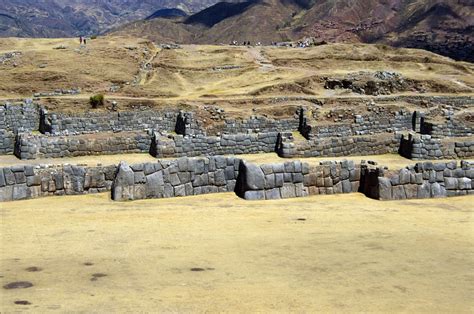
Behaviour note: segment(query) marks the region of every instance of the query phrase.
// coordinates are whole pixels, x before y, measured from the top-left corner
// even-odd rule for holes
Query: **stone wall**
[[[382,200],[393,200],[423,198],[434,198],[474,194],[474,173],[473,164],[462,160],[460,164],[455,161],[444,163],[421,162],[413,166],[409,166],[398,171],[388,171],[386,168],[366,165],[362,166],[361,186],[361,190],[366,195],[372,198]]]
[[[297,161],[293,161],[281,163],[257,165],[243,161],[240,165],[238,181],[236,191],[239,196],[245,199],[252,200],[264,200],[303,197],[310,195],[347,193],[357,192],[359,188],[360,172],[360,166],[351,161],[335,162],[323,162],[318,165],[311,165],[305,162]]]
[[[258,116],[251,116],[250,118],[246,119],[239,120],[235,119],[226,119],[221,133],[231,134],[248,133],[267,133],[289,131],[294,131],[298,130],[299,124],[299,118],[297,115],[292,119],[271,119],[266,117]]]
[[[387,112],[376,114],[361,116],[363,115],[356,115],[353,123],[342,123],[338,122],[330,125],[317,125],[317,122],[308,123],[306,118],[300,125],[299,129],[303,136],[308,139],[335,137],[343,137],[361,135],[366,135],[380,133],[391,133],[401,131],[411,130],[413,127],[414,120],[413,113],[405,111],[400,111],[396,112]]]
[[[427,159],[439,159],[462,158],[474,157],[474,138],[447,138],[443,139],[435,138],[429,135],[420,135],[411,133],[407,135],[402,135],[399,152],[403,156],[407,158],[416,160]]]
[[[21,159],[56,158],[95,155],[134,153],[149,152],[152,140],[150,135],[146,132],[122,132],[116,133],[106,132],[104,133],[63,136],[34,135],[25,133],[18,135],[16,140],[15,155]]]
[[[351,161],[331,162],[322,162],[314,165],[299,161],[261,165],[257,165],[232,157],[215,156],[202,158],[191,158],[185,157],[174,160],[163,160],[152,163],[137,164],[129,166],[123,162],[118,166],[96,167],[72,166],[68,165],[53,167],[24,165],[0,168],[0,201],[20,200],[53,195],[73,195],[111,191],[113,199],[118,201],[154,198],[164,198],[234,191],[242,198],[252,200],[265,200],[308,196],[312,195],[360,192],[374,199],[389,200],[442,197],[474,194],[474,174],[473,163],[452,161],[444,163],[421,162],[400,170],[392,171],[375,163],[362,161],[360,165]]]
[[[15,136],[13,132],[8,131],[4,130],[0,130],[0,155],[9,154],[13,154],[15,146]]]
[[[115,165],[104,167],[93,167],[73,166],[67,165],[55,167],[28,166],[16,166],[0,168],[0,202],[21,200],[54,195],[73,195],[104,192],[110,191],[117,167]]]
[[[13,104],[7,103],[3,105],[0,105],[0,131],[7,131],[15,133],[20,132],[26,132],[31,131],[38,130],[40,121],[39,116],[39,106],[28,101],[21,104]]]
[[[278,155],[285,158],[304,157],[337,157],[353,155],[375,155],[391,153],[396,153],[398,149],[400,141],[400,136],[396,134],[388,134],[384,135],[380,134],[376,136],[361,136],[343,137],[303,140],[294,140],[292,133],[281,133],[277,148]]]
[[[423,134],[428,134],[432,136],[437,138],[448,137],[466,137],[474,135],[474,128],[465,124],[464,122],[448,119],[443,123],[439,123],[431,122],[423,120],[421,125],[420,132]]]
[[[157,157],[179,157],[186,156],[190,157],[199,156],[227,155],[248,154],[274,152],[278,137],[278,132],[273,132],[269,133],[247,134],[225,134],[218,136],[210,136],[200,135],[192,136],[174,135],[176,134],[161,135],[155,132],[154,140],[152,144],[152,154]]]
[[[42,131],[54,134],[77,133],[103,132],[112,131],[132,131],[150,129],[161,131],[175,131],[178,112],[164,112],[149,110],[141,111],[119,112],[89,112],[78,114],[54,113],[50,113],[43,109],[42,114]]]
[[[136,164],[130,166],[121,161],[112,189],[112,199],[118,201],[143,199],[152,198],[164,198],[234,191],[240,162],[238,158],[217,156],[216,157],[196,158],[180,158],[176,160],[164,160],[154,163]]]

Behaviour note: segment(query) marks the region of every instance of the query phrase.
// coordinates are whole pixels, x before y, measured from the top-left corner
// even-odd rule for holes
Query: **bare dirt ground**
[[[229,193],[192,197],[119,203],[110,201],[107,194],[69,197],[56,197],[0,204],[1,222],[0,285],[23,281],[34,285],[23,289],[2,289],[0,307],[2,312],[247,312],[284,312],[471,313],[474,309],[474,224],[473,197],[385,202],[375,201],[358,194],[322,196],[285,200],[248,202]]]

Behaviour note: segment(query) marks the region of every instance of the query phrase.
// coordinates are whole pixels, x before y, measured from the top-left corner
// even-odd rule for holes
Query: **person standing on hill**
[[[84,45],[86,45],[86,38],[84,38],[83,41]]]
[[[80,41],[81,46],[82,45],[83,39],[83,38],[81,35],[79,39]]]

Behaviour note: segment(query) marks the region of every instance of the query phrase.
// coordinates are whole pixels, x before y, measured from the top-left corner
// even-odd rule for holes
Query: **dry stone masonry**
[[[386,168],[367,165],[362,168],[362,177],[361,186],[366,195],[372,198],[383,200],[393,200],[423,198],[437,198],[450,196],[469,195],[474,194],[474,171],[472,163],[465,161],[452,161],[445,163],[419,162],[414,166],[407,167],[398,171],[390,172]]]
[[[23,134],[18,135],[16,141],[15,154],[18,158],[23,159],[54,158],[109,154],[138,153],[149,152],[152,140],[151,135],[146,132],[138,132],[105,133],[61,136]]]
[[[422,135],[410,133],[407,135],[402,135],[400,142],[399,154],[412,160],[433,159],[466,158],[474,157],[474,137],[468,138],[443,138],[445,139],[434,138],[429,135]]]
[[[401,96],[377,97],[378,106],[371,100],[365,111],[357,112],[346,109],[341,111],[338,107],[350,108],[351,103],[366,101],[354,98],[330,100],[324,102],[341,102],[322,120],[312,109],[326,106],[322,101],[311,100],[313,107],[306,105],[297,110],[292,118],[277,119],[253,115],[246,119],[228,119],[220,108],[208,107],[208,112],[215,123],[208,125],[207,120],[195,112],[146,110],[112,111],[93,111],[78,113],[51,112],[29,99],[19,104],[8,103],[0,106],[0,154],[14,154],[21,159],[42,159],[106,154],[149,153],[157,158],[157,162],[129,165],[123,163],[106,167],[23,165],[0,168],[0,201],[13,201],[53,195],[65,195],[110,192],[114,200],[121,201],[154,198],[162,198],[225,192],[233,192],[247,200],[270,200],[315,195],[359,192],[376,199],[384,200],[439,197],[473,194],[473,172],[471,163],[458,160],[474,157],[474,141],[472,116],[457,114],[473,109],[474,102],[471,97]],[[420,162],[414,166],[394,171],[370,162],[355,163],[350,161],[311,163],[294,160],[278,163],[258,165],[238,158],[239,154],[252,154],[276,152],[282,158],[333,157],[395,153],[414,160],[453,159],[447,163]],[[414,111],[383,105],[395,101],[427,109]],[[427,104],[440,106],[434,109]]]
[[[0,202],[22,200],[55,195],[77,195],[110,191],[116,171],[117,166],[97,167],[74,166],[70,165],[48,167],[44,166],[20,165],[16,166],[0,168]]]
[[[14,201],[54,195],[73,195],[104,192],[110,191],[113,200],[120,201],[155,198],[179,197],[212,193],[233,192],[246,200],[267,200],[300,197],[311,195],[348,193],[360,192],[374,199],[385,200],[444,197],[474,194],[474,164],[466,161],[454,161],[438,163],[424,162],[395,171],[391,171],[370,161],[357,164],[352,161],[310,163],[298,161],[259,165],[233,157],[213,156],[211,157],[184,157],[173,160],[160,160],[156,162],[128,165],[122,161],[118,166],[40,166],[23,165],[0,168],[0,201]]]
[[[192,112],[177,111],[165,112],[150,110],[72,113],[51,112],[28,100],[19,105],[7,104],[0,106],[0,154],[15,153],[19,158],[27,159],[138,152],[148,152],[157,157],[201,156],[277,152],[282,158],[302,157],[363,155],[397,153],[412,159],[457,158],[467,158],[472,156],[473,127],[454,118],[454,110],[445,109],[446,120],[441,122],[428,122],[423,112],[400,110],[393,111],[370,104],[368,108],[373,112],[365,115],[355,115],[352,123],[341,122],[319,125],[318,120],[309,119],[306,107],[302,107],[291,119],[271,119],[266,117],[252,116],[247,119],[226,119],[219,109],[217,119],[223,119],[222,123],[209,127]],[[401,101],[414,102],[432,101],[436,103],[447,102],[452,107],[471,108],[474,104],[470,97],[398,97]],[[415,132],[412,138],[408,139],[399,134],[409,132]],[[150,135],[133,135],[129,132],[139,132]],[[303,137],[293,136],[297,130]],[[458,140],[447,139],[464,136]],[[101,133],[95,136],[87,134]],[[382,103],[388,99],[381,98]]]
[[[184,157],[179,159],[170,161],[162,160],[155,163],[136,164],[130,166],[123,162],[118,167],[118,171],[114,181],[112,192],[112,199],[117,201],[153,198],[164,198],[234,191],[240,162],[238,158],[217,156],[216,157],[194,158],[188,158]]]
[[[173,135],[175,134],[162,135],[155,133],[152,150],[154,156],[164,158],[162,157],[201,156],[228,155],[249,154],[274,152],[278,137],[278,132],[269,132],[271,133],[229,134],[223,134],[219,136],[211,136],[201,135],[193,136]]]
[[[360,165],[355,165],[353,161],[333,162],[323,162],[318,165],[311,165],[305,162],[295,161],[271,164],[257,165],[243,161],[240,166],[237,194],[245,199],[252,200],[279,199],[299,197],[304,197],[310,195],[347,193],[357,192],[359,188],[360,174]]]

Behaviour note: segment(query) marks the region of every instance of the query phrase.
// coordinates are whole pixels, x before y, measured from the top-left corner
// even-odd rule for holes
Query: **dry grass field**
[[[361,96],[347,90],[325,90],[324,77],[340,77],[362,71],[394,71],[400,73],[404,79],[416,82],[423,90],[423,94],[459,94],[472,95],[474,87],[474,65],[464,62],[459,62],[424,51],[412,49],[398,49],[380,45],[348,44],[333,44],[304,49],[289,48],[192,45],[184,45],[179,49],[163,49],[146,40],[129,37],[100,37],[89,41],[87,47],[80,47],[77,39],[0,39],[0,54],[15,51],[23,53],[0,66],[0,99],[31,97],[34,92],[49,92],[59,89],[81,88],[81,95],[64,96],[42,101],[58,109],[70,108],[84,110],[88,109],[88,96],[97,93],[105,93],[108,100],[117,99],[121,105],[174,105],[199,106],[203,104],[217,104],[224,108],[244,114],[257,105],[270,107],[275,112],[275,104],[270,100],[276,97],[302,97],[306,99]],[[398,92],[402,94],[420,94],[411,90]],[[115,93],[109,90],[114,86],[119,88]],[[289,102],[278,102],[279,107]],[[66,49],[54,49],[62,46]]]
[[[147,162],[155,162],[157,159],[146,153],[137,153],[135,154],[101,155],[93,156],[85,156],[75,157],[55,158],[28,160],[21,160],[13,155],[6,155],[0,156],[0,167],[6,167],[15,165],[28,164],[60,165],[64,164],[83,165],[93,166],[98,165],[117,165],[120,161],[124,161],[130,164],[135,164]],[[297,158],[299,160],[313,164],[325,161],[351,160],[360,164],[361,160],[374,161],[381,165],[389,167],[389,169],[400,169],[409,165],[413,165],[417,162],[406,158],[396,154],[387,154],[383,155],[354,156],[336,157],[325,157]],[[259,154],[248,154],[236,155],[236,157],[258,164],[273,163],[281,162],[282,163],[291,159],[279,157],[276,153],[261,153]],[[433,162],[442,162],[446,160],[433,160]],[[165,159],[176,159],[174,158],[162,158]],[[464,159],[470,161],[474,161],[471,159]]]
[[[359,194],[322,196],[274,201],[244,201],[229,193],[193,197],[120,203],[110,201],[106,194],[68,197],[55,197],[2,204],[0,208],[1,218],[1,285],[22,281],[31,282],[32,287],[21,289],[3,289],[0,304],[2,312],[183,312],[284,312],[391,313],[398,312],[421,313],[472,313],[474,286],[474,226],[473,197],[383,202],[371,200]]]

